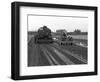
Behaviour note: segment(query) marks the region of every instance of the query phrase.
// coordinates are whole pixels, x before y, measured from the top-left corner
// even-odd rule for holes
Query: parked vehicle
[[[67,35],[67,34],[63,32],[60,37],[58,41],[56,42],[60,45],[73,45],[73,38],[72,37]]]

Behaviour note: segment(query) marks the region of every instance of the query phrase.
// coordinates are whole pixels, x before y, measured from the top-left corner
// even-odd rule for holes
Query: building
[[[56,30],[57,35],[58,34],[62,34],[63,33],[67,34],[67,31],[64,29],[59,29],[61,30]]]

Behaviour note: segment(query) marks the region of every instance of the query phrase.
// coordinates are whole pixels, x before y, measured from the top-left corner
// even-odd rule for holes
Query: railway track
[[[78,60],[79,62],[80,64],[80,62],[85,63],[87,63],[87,61],[77,54],[75,54],[71,52],[66,49],[62,49],[60,46],[56,45],[50,45],[53,47],[57,49],[59,50],[57,51],[60,51],[65,55],[68,57],[70,56],[72,59],[74,58],[75,59],[72,61]],[[73,57],[73,58],[72,58],[72,57]]]
[[[55,44],[37,44],[39,45],[35,44],[34,45],[38,47],[34,48],[34,47],[35,46],[31,47],[31,51],[36,51],[35,52],[34,54],[34,52],[30,55],[34,55],[35,54],[36,56],[37,59],[34,59],[37,61],[38,60],[37,66],[41,66],[42,64],[42,66],[49,65],[70,65],[81,64],[85,64],[88,62],[86,61],[88,60],[84,59],[76,54],[73,53],[67,50],[60,47],[59,45]],[[30,60],[30,63],[34,63],[34,62]],[[36,67],[36,64],[31,65],[34,66],[35,65]],[[38,54],[38,58],[37,56]],[[46,64],[47,63],[49,64]]]

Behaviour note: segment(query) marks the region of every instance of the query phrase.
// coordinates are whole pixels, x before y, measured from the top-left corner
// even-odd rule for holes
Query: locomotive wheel
[[[67,42],[66,45],[68,45]]]
[[[73,43],[70,44],[73,45]]]
[[[62,46],[62,43],[61,44]]]

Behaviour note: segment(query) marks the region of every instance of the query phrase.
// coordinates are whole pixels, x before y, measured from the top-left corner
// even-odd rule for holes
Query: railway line
[[[67,65],[82,64],[86,64],[87,62],[88,61],[84,58],[82,58],[82,54],[77,54],[70,52],[72,51],[67,50],[66,47],[68,47],[69,46],[65,46],[65,48],[63,48],[61,48],[63,47],[55,43],[51,44],[31,44],[34,45],[28,48],[29,50],[28,51],[32,53],[28,53],[29,55],[29,63],[28,61],[30,67],[31,66],[48,66],[53,65],[51,66],[56,65]],[[88,53],[84,54],[87,55],[87,54]]]
[[[31,34],[28,38],[28,66],[42,66],[63,65],[70,65],[81,64],[85,64],[89,63],[87,61],[87,47],[82,44],[80,39],[79,39],[80,41],[74,39],[70,36],[68,36],[66,32],[62,30],[63,31],[58,32],[59,36],[60,37],[56,37],[56,35],[54,35],[53,37],[52,32],[47,26],[44,26],[39,28],[36,34],[32,35]],[[83,43],[85,42],[82,39]],[[77,43],[81,43],[81,45],[79,44]]]

